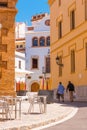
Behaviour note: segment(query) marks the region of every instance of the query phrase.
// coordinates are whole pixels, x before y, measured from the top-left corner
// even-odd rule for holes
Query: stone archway
[[[35,83],[32,83],[31,88],[31,92],[38,92],[40,88],[40,86],[37,82],[33,82]]]

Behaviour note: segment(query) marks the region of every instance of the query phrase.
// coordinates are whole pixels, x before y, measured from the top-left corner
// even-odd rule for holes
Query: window
[[[62,22],[61,20],[58,24],[58,38],[61,38],[62,36]]]
[[[33,69],[37,69],[38,67],[38,59],[36,58],[32,58],[32,67]]]
[[[61,0],[59,0],[59,6],[61,6]]]
[[[46,38],[42,37],[40,39],[40,46],[45,46],[45,39]]]
[[[50,26],[50,20],[49,19],[45,21],[45,25],[48,26]]]
[[[47,37],[46,40],[46,46],[50,46],[50,37]]]
[[[39,15],[36,17],[40,18],[42,16]]]
[[[87,42],[86,44],[86,69],[87,67]]]
[[[75,51],[73,50],[71,50],[71,73],[75,72]]]
[[[0,7],[7,7],[7,3],[3,2],[0,2]]]
[[[36,38],[33,38],[32,43],[33,46],[38,46],[38,38],[34,37]]]
[[[72,10],[70,13],[70,28],[71,30],[75,28],[75,10]]]
[[[59,66],[59,76],[62,76],[62,68],[63,67]],[[60,56],[59,59],[59,63],[62,64],[62,56]]]
[[[16,48],[19,48],[18,44],[17,46],[16,44]]]
[[[19,61],[19,69],[21,69],[21,61]]]
[[[50,73],[50,57],[46,57],[46,73]]]
[[[20,45],[20,48],[23,48],[23,45]]]
[[[87,20],[87,0],[85,0],[85,20]]]

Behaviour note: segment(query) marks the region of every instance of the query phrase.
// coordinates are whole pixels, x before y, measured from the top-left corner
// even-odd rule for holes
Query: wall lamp
[[[56,64],[62,67],[65,66],[61,63],[60,62],[60,58],[57,54],[56,60]]]

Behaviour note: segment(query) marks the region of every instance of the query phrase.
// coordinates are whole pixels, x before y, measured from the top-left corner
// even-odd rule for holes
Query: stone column
[[[15,84],[14,85],[15,79],[15,16],[17,12],[17,8],[16,10],[15,6],[17,2],[17,0],[0,0],[0,95],[10,95],[15,96],[16,92],[15,94],[14,86]]]

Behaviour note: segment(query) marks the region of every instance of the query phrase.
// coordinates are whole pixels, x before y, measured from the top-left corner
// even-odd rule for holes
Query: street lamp
[[[60,58],[57,54],[56,60],[56,64],[62,67],[65,66],[61,63],[60,62]]]
[[[43,65],[42,70],[42,74],[44,74],[44,78],[46,79],[46,69]]]
[[[43,79],[44,82],[43,81],[43,90],[44,88],[44,84],[45,81],[46,89],[47,91],[48,89],[48,83],[47,79],[48,79],[46,76],[46,69],[43,65],[42,70],[42,74],[44,74]]]

